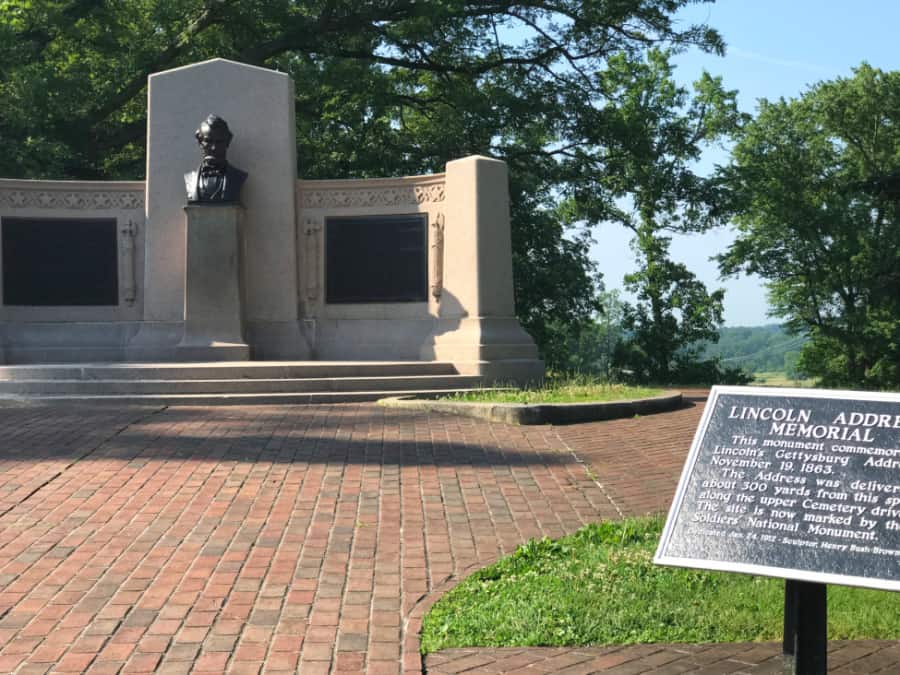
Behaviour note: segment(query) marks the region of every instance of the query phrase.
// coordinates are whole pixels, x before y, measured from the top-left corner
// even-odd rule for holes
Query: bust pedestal
[[[184,303],[184,336],[176,348],[176,355],[180,361],[216,361],[249,360],[250,350],[243,337],[240,279],[240,222],[243,209],[239,204],[203,204],[184,206],[187,218],[185,290]]]

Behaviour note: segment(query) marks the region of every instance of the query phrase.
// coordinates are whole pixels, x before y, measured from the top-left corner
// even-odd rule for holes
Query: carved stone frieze
[[[444,201],[444,182],[419,185],[351,188],[347,187],[328,187],[301,189],[301,207],[306,208],[375,207],[413,205]]]
[[[97,190],[31,189],[9,188],[0,187],[0,207],[13,208],[36,208],[82,210],[138,210],[144,208],[144,192],[140,190]]]

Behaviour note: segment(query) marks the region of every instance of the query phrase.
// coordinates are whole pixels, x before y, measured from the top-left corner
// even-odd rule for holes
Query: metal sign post
[[[783,644],[784,675],[825,675],[827,671],[827,608],[826,604],[827,586],[824,584],[786,579],[785,584],[784,625]]]

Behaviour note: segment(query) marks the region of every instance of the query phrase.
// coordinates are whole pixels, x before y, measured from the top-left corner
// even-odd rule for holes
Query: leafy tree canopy
[[[651,48],[643,59],[618,54],[610,58],[602,78],[610,99],[604,110],[615,129],[606,170],[595,173],[591,186],[576,194],[569,208],[589,220],[603,215],[633,231],[632,245],[640,269],[625,277],[625,287],[636,295],[636,303],[624,306],[623,322],[628,338],[618,351],[616,364],[632,372],[640,380],[658,382],[718,380],[715,362],[703,363],[697,341],[717,339],[722,319],[724,290],[710,291],[684,266],[669,259],[669,232],[698,232],[723,223],[726,212],[719,208],[717,180],[697,174],[694,166],[706,146],[735,131],[745,119],[736,106],[736,92],[723,89],[721,80],[704,73],[691,90],[675,83],[669,52]]]
[[[745,127],[734,150],[732,164],[726,170],[739,238],[719,260],[724,273],[752,272],[767,280],[773,314],[785,318],[789,329],[810,336],[799,357],[798,368],[829,386],[887,388],[900,386],[900,72],[885,72],[863,64],[850,77],[817,84],[796,100],[762,101],[757,118]]]
[[[597,277],[588,258],[586,237],[565,234],[572,221],[555,207],[561,196],[578,196],[589,201],[578,220],[587,227],[615,214],[615,198],[635,184],[630,178],[620,186],[597,178],[627,171],[631,154],[640,153],[639,120],[622,113],[640,90],[624,91],[618,83],[633,63],[641,63],[651,46],[677,50],[693,46],[721,53],[720,35],[707,27],[675,24],[673,13],[693,0],[528,0],[522,2],[381,0],[0,0],[0,176],[43,178],[139,178],[143,173],[147,75],[216,56],[289,72],[296,82],[299,173],[306,178],[399,175],[441,170],[446,160],[478,153],[507,160],[511,168],[516,289],[522,318],[552,362],[555,348],[596,310]],[[680,191],[681,173],[666,190]],[[707,132],[684,129],[672,133],[702,135]]]
[[[718,358],[704,358],[703,343],[717,341],[722,323],[724,292],[721,288],[711,292],[682,264],[672,261],[668,256],[669,238],[641,230],[633,243],[638,259],[638,271],[625,276],[626,288],[636,294],[636,301],[624,307],[623,324],[627,337],[620,345],[615,359],[618,366],[629,371],[636,380],[644,382],[696,384],[745,383],[749,378],[738,368],[724,368]]]
[[[703,26],[674,27],[671,14],[689,0],[535,0],[524,2],[484,2],[400,0],[325,0],[254,2],[231,0],[1,0],[0,5],[0,86],[4,141],[3,174],[68,177],[139,175],[144,128],[146,80],[152,72],[218,56],[289,71],[297,83],[300,121],[306,174],[415,169],[474,151],[506,156],[543,151],[555,156],[594,155],[596,136],[582,133],[603,119],[605,60],[612,55],[630,59],[657,42],[721,49],[720,36]]]

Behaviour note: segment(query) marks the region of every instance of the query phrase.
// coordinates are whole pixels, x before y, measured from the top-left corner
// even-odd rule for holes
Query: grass
[[[512,555],[476,573],[447,594],[431,610],[423,621],[421,647],[424,654],[452,647],[499,646],[572,646],[666,642],[716,642],[780,640],[783,626],[783,580],[658,566],[651,562],[662,527],[662,518],[644,518],[590,525],[571,536],[555,541],[529,541]],[[828,630],[830,639],[900,638],[900,594],[830,585],[828,595]]]
[[[788,377],[787,373],[783,371],[763,371],[754,373],[752,385],[758,385],[784,387],[814,387],[816,383],[814,379],[797,379]]]
[[[445,400],[465,402],[514,403],[523,404],[605,402],[653,397],[663,394],[663,389],[638,387],[603,382],[588,376],[575,376],[560,378],[548,378],[542,386],[532,388],[491,390],[487,389],[468,392],[461,392],[445,397]]]

